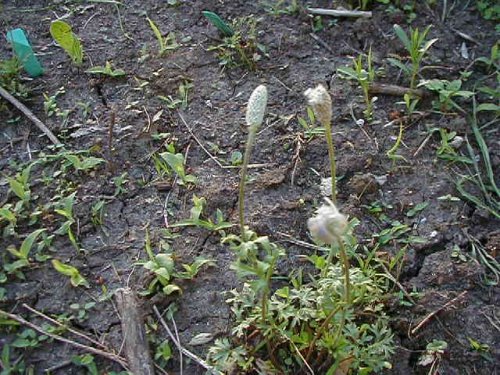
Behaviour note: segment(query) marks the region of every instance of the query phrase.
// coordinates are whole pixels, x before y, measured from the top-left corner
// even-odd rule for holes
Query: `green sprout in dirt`
[[[175,34],[171,31],[165,38],[162,34],[160,30],[153,20],[148,17],[147,19],[148,23],[154,34],[157,40],[158,44],[158,52],[160,57],[164,55],[166,52],[174,50],[178,48],[179,44],[177,43]]]
[[[363,94],[366,106],[366,110],[364,112],[367,120],[371,120],[373,115],[373,102],[375,98],[371,98],[369,93],[369,89],[375,78],[375,71],[372,62],[372,51],[370,46],[368,54],[366,58],[366,70],[363,66],[362,56],[361,54],[356,58],[353,59],[353,67],[342,67],[338,68],[338,72],[345,76],[349,79],[357,80],[363,91]]]
[[[70,277],[71,285],[75,287],[82,286],[89,288],[90,286],[88,282],[80,273],[78,269],[70,265],[62,263],[62,262],[56,259],[52,259],[52,264],[55,270],[63,275]]]
[[[319,85],[315,88],[306,90],[304,94],[308,100],[308,104],[313,108],[316,117],[324,128],[325,130],[325,134],[328,147],[328,152],[330,165],[332,189],[332,199],[333,203],[336,203],[336,168],[335,153],[332,135],[332,129],[331,125],[332,117],[332,104],[330,95],[324,86]]]
[[[113,69],[111,63],[108,61],[106,61],[106,65],[104,67],[102,66],[96,66],[89,69],[85,71],[85,73],[92,74],[100,74],[105,75],[111,77],[118,77],[125,76],[126,72],[122,69]]]
[[[266,53],[265,48],[262,44],[258,43],[256,30],[257,20],[252,16],[238,18],[233,21],[232,26],[227,25],[222,19],[214,13],[210,12],[204,12],[205,17],[216,27],[217,27],[223,36],[222,42],[217,45],[209,47],[208,51],[216,51],[221,65],[229,68],[242,65],[251,71],[257,68],[256,63],[261,59],[261,55]],[[217,18],[212,17],[215,15]]]
[[[462,81],[458,79],[452,81],[436,79],[422,82],[419,86],[425,86],[428,90],[436,92],[438,95],[438,100],[433,100],[433,106],[438,112],[446,113],[453,109],[455,109],[463,113],[466,113],[452,98],[469,98],[473,96],[474,92],[461,89],[462,85]]]
[[[182,279],[191,280],[197,275],[203,266],[215,266],[215,262],[211,260],[201,257],[196,258],[192,264],[181,264],[185,271],[177,271],[175,268],[175,257],[171,249],[169,244],[163,241],[160,244],[160,250],[157,255],[153,251],[150,238],[149,231],[146,231],[145,248],[148,257],[148,261],[141,261],[137,263],[153,273],[154,278],[149,284],[147,290],[141,293],[147,295],[155,294],[160,289],[164,294],[169,295],[175,292],[182,292],[181,288],[176,284],[172,283],[174,279]]]
[[[29,92],[26,86],[22,84],[20,78],[20,74],[22,66],[18,58],[14,57],[6,60],[0,60],[0,86],[11,94],[16,97],[22,98],[26,98]],[[0,103],[0,109],[2,109],[2,103]]]
[[[252,149],[255,142],[256,134],[258,129],[262,124],[267,104],[267,88],[263,85],[259,85],[252,93],[248,102],[246,114],[246,123],[248,127],[248,134],[241,172],[239,188],[239,215],[240,231],[243,241],[245,241],[245,230],[244,207],[245,183],[246,185],[247,171]]]
[[[61,199],[58,204],[58,208],[55,209],[55,212],[62,216],[65,220],[58,230],[53,233],[61,235],[67,235],[71,243],[76,250],[80,250],[76,237],[73,231],[72,226],[77,222],[73,216],[73,209],[76,193],[76,191],[68,196]]]
[[[409,66],[397,59],[392,58],[388,59],[390,63],[401,69],[406,74],[410,77],[410,88],[415,89],[417,84],[416,80],[421,68],[421,64],[424,57],[429,49],[438,39],[433,39],[426,41],[427,34],[431,30],[429,25],[422,33],[418,28],[414,29],[410,27],[408,35],[399,25],[394,25],[394,30],[397,36],[403,44],[410,56],[410,66]]]
[[[398,135],[394,144],[386,153],[387,157],[393,161],[393,167],[396,161],[397,160],[407,160],[402,156],[398,154],[397,153],[397,152],[402,142],[404,130],[404,125],[403,121],[400,119],[398,120],[399,124],[399,130]]]
[[[182,220],[174,224],[170,225],[170,227],[177,227],[194,226],[208,230],[212,232],[216,232],[224,230],[233,226],[230,222],[225,221],[224,216],[221,210],[219,209],[216,210],[215,221],[209,218],[207,219],[202,219],[201,216],[206,205],[206,199],[203,197],[199,198],[195,195],[193,195],[193,206],[190,211],[190,216],[188,219]]]
[[[66,53],[70,56],[74,64],[78,66],[82,65],[83,59],[83,50],[79,38],[72,31],[71,26],[67,23],[61,20],[56,20],[51,23],[50,29],[50,33],[54,40],[58,43],[60,47],[64,49]]]
[[[461,177],[456,182],[456,188],[463,198],[467,200],[476,206],[488,212],[498,219],[500,218],[500,190],[496,184],[494,171],[488,146],[481,132],[477,117],[477,109],[475,100],[473,100],[473,110],[470,118],[470,122],[476,143],[480,151],[480,155],[476,154],[470,141],[466,138],[466,143],[468,154],[468,160],[460,159],[467,174],[463,175],[463,170],[457,170],[457,174]],[[474,170],[470,170],[470,164]]]

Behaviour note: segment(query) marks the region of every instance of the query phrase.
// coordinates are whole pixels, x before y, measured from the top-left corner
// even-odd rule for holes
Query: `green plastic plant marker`
[[[216,14],[216,13],[208,11],[203,11],[202,13],[209,21],[213,25],[221,32],[227,37],[230,37],[234,35],[234,33],[233,29]]]
[[[7,34],[7,39],[12,45],[15,53],[17,57],[23,66],[26,71],[31,77],[35,77],[39,76],[43,74],[43,69],[38,60],[34,54],[33,50],[23,30],[19,28],[11,30]]]

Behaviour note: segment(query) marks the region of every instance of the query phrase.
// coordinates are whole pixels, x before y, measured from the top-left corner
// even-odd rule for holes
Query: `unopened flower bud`
[[[332,115],[332,103],[331,98],[327,90],[323,85],[319,84],[316,88],[312,89],[310,88],[305,91],[304,94],[307,99],[308,103],[313,109],[315,115],[322,125],[329,124],[331,123]]]
[[[340,213],[337,208],[331,200],[325,198],[327,204],[322,205],[317,211],[316,216],[309,219],[307,223],[309,231],[314,239],[320,243],[331,244],[338,243],[346,231],[348,224],[346,216]]]
[[[260,85],[253,91],[249,99],[247,107],[246,118],[246,122],[248,126],[259,126],[262,124],[265,111],[267,103],[267,89],[265,85]]]

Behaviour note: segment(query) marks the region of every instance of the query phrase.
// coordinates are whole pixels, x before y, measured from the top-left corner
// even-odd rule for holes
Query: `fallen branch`
[[[46,125],[33,114],[25,105],[20,102],[4,89],[5,88],[0,87],[0,94],[3,98],[9,102],[19,110],[35,124],[55,145],[60,145],[62,144],[54,134],[48,129]]]
[[[462,298],[467,294],[467,291],[464,291],[461,293],[456,297],[449,301],[441,307],[427,315],[424,319],[411,330],[411,335],[413,335],[424,325],[431,319],[440,312],[446,309]]]
[[[401,97],[408,93],[415,96],[422,97],[429,95],[427,92],[421,89],[413,89],[394,85],[374,83],[370,85],[369,90],[370,94],[379,94],[395,96],[399,96]]]
[[[4,315],[10,319],[14,320],[21,324],[26,326],[42,334],[52,338],[58,341],[63,342],[90,353],[101,356],[115,362],[119,364],[127,371],[129,370],[126,360],[124,358],[117,355],[82,344],[65,338],[56,334],[51,333],[46,331],[42,328],[32,323],[17,315],[6,312],[0,309],[0,315]]]
[[[181,346],[180,343],[170,329],[161,315],[159,311],[155,305],[153,305],[153,309],[157,317],[171,339],[178,349],[180,351],[185,355],[193,360],[207,370],[209,370],[213,373],[219,375],[223,375],[223,373],[206,363],[206,362],[197,356]]]
[[[155,373],[153,363],[150,356],[149,346],[143,320],[138,307],[138,303],[134,293],[130,288],[121,288],[116,291],[115,296],[117,303],[117,308],[120,313],[123,339],[124,341],[125,353],[131,372],[136,375],[152,375]]]
[[[335,17],[345,17],[356,18],[360,17],[363,18],[372,18],[372,11],[366,11],[344,10],[329,9],[317,8],[307,8],[307,11],[312,14],[332,16]]]
[[[90,337],[81,332],[78,331],[63,324],[52,318],[33,308],[26,304],[22,304],[23,307],[31,312],[48,321],[54,324],[67,330],[75,335],[85,339],[104,350],[109,351],[109,349],[104,345]]]

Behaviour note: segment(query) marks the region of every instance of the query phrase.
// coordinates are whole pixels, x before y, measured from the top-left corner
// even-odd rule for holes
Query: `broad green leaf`
[[[476,112],[485,111],[500,111],[500,106],[496,104],[492,103],[483,103],[479,105],[478,105],[476,109]]]
[[[61,46],[72,59],[75,64],[81,65],[83,60],[83,52],[80,41],[77,36],[73,33],[70,25],[65,22],[60,20],[56,20],[51,23],[50,29],[50,33],[55,41]]]
[[[387,59],[390,64],[400,69],[407,74],[411,73],[410,72],[410,69],[403,63],[399,60],[394,58],[389,58]]]
[[[425,53],[437,40],[438,42],[438,38],[437,38],[430,40],[425,43],[423,47],[419,50],[421,53]]]
[[[407,50],[410,51],[411,49],[411,42],[406,33],[399,25],[395,24],[393,27],[396,35],[401,41]]]
[[[82,286],[89,287],[88,281],[80,275],[78,269],[70,265],[65,264],[56,259],[51,260],[54,269],[60,273],[66,276],[70,277],[71,284],[75,287]]]
[[[28,195],[27,194],[27,190],[25,190],[23,185],[15,179],[13,178],[8,178],[8,180],[10,188],[18,198],[22,200],[26,200]]]
[[[160,54],[162,54],[165,50],[165,42],[163,37],[159,29],[153,21],[148,17],[147,20],[149,24],[149,25],[153,32],[159,44],[160,48]]]
[[[22,256],[23,259],[28,259],[29,252],[30,252],[34,242],[35,242],[37,238],[41,233],[45,231],[45,229],[38,229],[27,236],[22,243],[20,248],[20,252]]]
[[[424,210],[429,204],[429,202],[421,202],[407,212],[406,216],[409,217],[413,217],[418,213]]]
[[[12,213],[9,209],[5,208],[0,208],[0,219],[2,219],[2,218],[10,222],[15,224],[16,223],[17,219],[14,213]]]
[[[169,295],[175,292],[179,292],[181,293],[182,291],[180,287],[174,284],[169,284],[163,288],[163,293],[166,293],[164,294]]]
[[[215,13],[213,12],[207,11],[203,11],[202,14],[208,19],[210,23],[216,27],[224,36],[229,37],[230,37],[234,35],[234,30]]]

